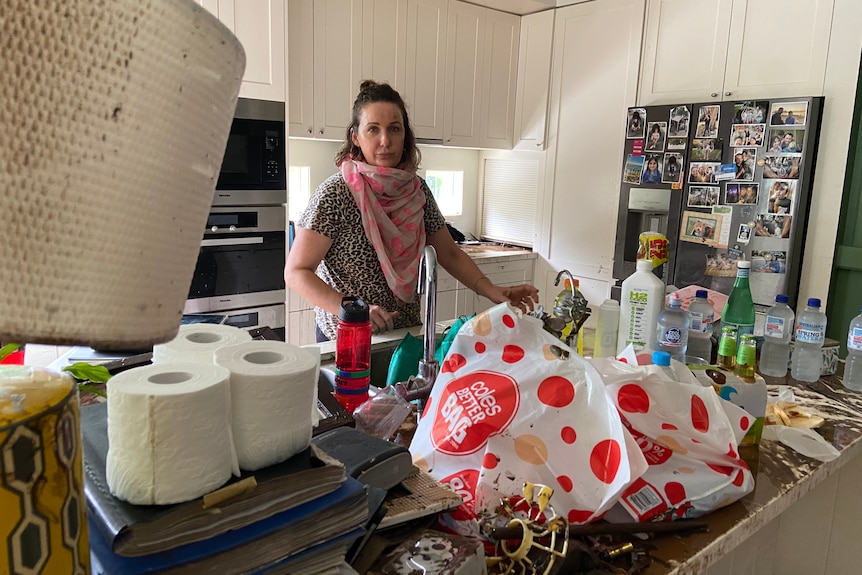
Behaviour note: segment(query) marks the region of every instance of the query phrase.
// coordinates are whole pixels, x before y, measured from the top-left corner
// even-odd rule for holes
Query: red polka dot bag
[[[479,524],[492,516],[502,497],[519,496],[526,481],[551,486],[555,491],[550,502],[556,513],[579,525],[597,519],[617,502],[619,496],[648,468],[645,457],[625,427],[596,369],[574,351],[545,330],[540,319],[524,315],[504,302],[463,324],[444,360],[411,445],[414,463],[461,495],[464,504],[443,518],[447,527],[464,535],[479,535]]]

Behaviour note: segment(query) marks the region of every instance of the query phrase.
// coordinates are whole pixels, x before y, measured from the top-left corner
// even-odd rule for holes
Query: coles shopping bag
[[[638,443],[649,465],[648,470],[621,494],[619,504],[633,518],[640,521],[650,521],[697,517],[732,503],[753,490],[754,478],[747,465],[739,456],[738,445],[756,419],[743,409],[719,397],[712,388],[700,385],[688,369],[680,363],[674,371],[681,381],[670,380],[657,366],[628,364],[611,358],[596,358],[590,361],[602,376],[611,399],[617,407],[624,423]]]
[[[544,330],[541,320],[522,314],[505,302],[482,313],[463,325],[446,355],[410,448],[415,464],[461,495],[464,503],[443,519],[448,527],[464,535],[479,535],[479,522],[492,517],[501,497],[520,496],[525,482],[546,484],[555,490],[550,504],[558,514],[575,523],[585,523],[597,518],[615,503],[619,494],[647,468],[645,458],[624,427],[596,370],[573,350]]]

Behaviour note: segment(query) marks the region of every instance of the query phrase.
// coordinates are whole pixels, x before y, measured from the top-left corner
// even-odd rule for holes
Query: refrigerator
[[[657,232],[668,238],[667,261],[653,271],[667,284],[680,289],[696,285],[729,295],[736,276],[736,260],[751,260],[750,286],[754,302],[761,311],[773,304],[777,293],[788,294],[792,308],[796,305],[815,165],[823,102],[823,97],[801,97],[637,107],[626,109],[626,137],[620,181],[618,221],[613,272],[619,283],[634,272],[641,232]],[[618,286],[611,292],[618,300]]]

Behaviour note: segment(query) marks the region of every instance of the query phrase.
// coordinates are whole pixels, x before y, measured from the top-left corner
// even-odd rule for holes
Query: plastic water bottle
[[[570,333],[573,326],[572,312],[574,307],[573,290],[571,282],[567,277],[564,283],[564,289],[559,292],[555,298],[552,313],[553,316],[563,319],[566,323],[562,331],[561,339],[565,340],[566,336]]]
[[[762,346],[759,367],[760,373],[767,376],[778,377],[786,377],[790,355],[790,342],[794,325],[795,313],[788,305],[788,295],[780,294],[775,297],[775,304],[767,310],[764,331],[764,340]]]
[[[665,351],[654,351],[652,355],[652,363],[659,368],[666,378],[675,381],[679,381],[671,366],[671,355]]]
[[[688,313],[690,322],[688,336],[688,345],[687,354],[704,359],[707,363],[711,363],[713,324],[715,311],[713,305],[709,302],[707,290],[697,290],[693,301],[689,304]]]
[[[796,322],[795,345],[791,360],[791,376],[798,381],[809,382],[814,382],[818,380],[821,374],[822,358],[822,347],[824,342],[827,319],[825,314],[820,310],[821,300],[817,298],[809,298],[806,307],[799,315]]]
[[[755,311],[749,283],[749,276],[751,265],[750,261],[739,260],[737,264],[737,276],[727,301],[723,309],[721,317],[722,324],[737,327],[737,345],[739,336],[746,334],[753,334],[755,321]]]
[[[595,336],[595,342],[594,357],[612,357],[616,355],[620,316],[620,306],[618,302],[612,299],[606,299],[598,309],[598,321]]]
[[[852,319],[848,330],[847,345],[848,354],[845,361],[845,365],[843,383],[846,388],[855,391],[862,391],[862,308],[860,308],[860,314]]]
[[[682,310],[682,303],[677,294],[671,293],[667,307],[660,312],[657,321],[656,337],[657,341],[657,350],[668,352],[672,357],[680,359],[687,354],[688,334],[690,322],[688,314]]]
[[[656,324],[658,316],[663,306],[665,291],[665,284],[653,272],[653,260],[638,260],[636,264],[636,271],[622,282],[621,289],[621,308],[617,352],[622,351],[627,345],[632,344],[637,348],[654,351],[656,347]]]
[[[336,333],[335,370],[335,398],[352,414],[354,410],[369,399],[371,344],[371,327],[369,306],[359,297],[344,297],[341,304],[340,317]]]

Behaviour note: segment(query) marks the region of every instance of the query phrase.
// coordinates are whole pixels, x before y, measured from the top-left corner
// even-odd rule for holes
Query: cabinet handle
[[[324,133],[324,129],[320,129],[318,133],[320,134],[318,135],[323,135]]]
[[[710,94],[712,98],[718,97],[718,93],[714,92]]]
[[[542,147],[543,143],[543,141],[542,143],[541,141],[536,143],[536,147]]]
[[[725,96],[730,96],[733,94],[729,91],[724,93]]]
[[[307,129],[307,134],[310,135],[313,133],[313,130],[310,128]]]

